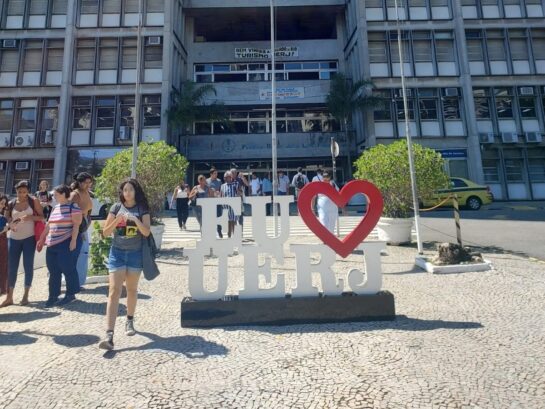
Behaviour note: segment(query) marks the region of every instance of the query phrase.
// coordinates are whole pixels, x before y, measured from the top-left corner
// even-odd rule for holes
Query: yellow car
[[[456,177],[450,178],[450,188],[440,190],[430,198],[426,200],[423,200],[422,207],[425,208],[429,208],[435,206],[449,196],[456,194],[458,198],[459,205],[467,208],[471,210],[478,210],[483,205],[490,204],[493,200],[493,196],[488,186],[483,185],[479,185],[467,179]],[[440,207],[452,206],[452,200],[448,200]]]

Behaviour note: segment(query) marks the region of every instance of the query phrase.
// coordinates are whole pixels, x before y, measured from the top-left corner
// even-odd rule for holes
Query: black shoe
[[[98,344],[99,349],[102,349],[110,351],[113,350],[114,346],[113,339],[113,332],[109,330],[106,334],[105,338]]]
[[[59,298],[51,298],[46,301],[44,307],[47,308],[53,307],[59,300],[57,299]]]
[[[70,303],[76,299],[75,296],[71,295],[65,295],[65,297],[60,300],[57,302],[56,302],[55,306],[62,306],[66,305]]]

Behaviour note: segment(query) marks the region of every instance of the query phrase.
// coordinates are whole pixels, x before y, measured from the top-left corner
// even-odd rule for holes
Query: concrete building
[[[367,147],[405,137],[398,46],[401,42],[408,88],[410,129],[415,141],[440,151],[448,161],[448,173],[488,184],[498,199],[545,199],[545,47],[544,0],[398,0],[401,36],[398,40],[394,0],[275,0],[277,23],[277,118],[279,167],[291,173],[300,165],[311,175],[319,165],[331,166],[330,140],[335,137],[340,146],[338,179],[349,178],[349,163]],[[21,178],[65,180],[66,175],[82,169],[98,172],[105,159],[129,144],[133,125],[135,77],[139,72],[142,82],[141,140],[168,140],[191,160],[190,176],[205,172],[212,164],[223,171],[236,164],[239,168],[261,172],[271,169],[270,30],[268,0],[144,0],[143,65],[136,71],[136,32],[138,0],[0,0],[0,190],[8,190]],[[178,135],[179,131],[170,129],[164,114],[169,104],[169,94],[186,79],[215,85],[216,99],[226,103],[231,123],[196,122],[190,135]],[[385,103],[373,112],[357,115],[347,141],[325,106],[332,74],[342,72],[354,79],[371,78]]]

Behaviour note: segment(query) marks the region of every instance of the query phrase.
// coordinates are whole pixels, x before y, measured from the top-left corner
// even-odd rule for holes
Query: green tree
[[[351,152],[352,142],[349,128],[352,124],[352,120],[354,112],[361,111],[369,107],[374,107],[378,105],[380,100],[371,94],[374,84],[369,80],[362,80],[354,82],[341,73],[338,73],[333,76],[331,83],[330,91],[326,98],[326,102],[329,112],[339,121],[342,131],[345,135],[348,147],[347,156],[349,167],[349,178],[351,175],[352,165]]]
[[[408,154],[408,148],[406,140],[402,140],[386,145],[380,144],[364,151],[355,163],[356,169],[355,178],[368,180],[377,186],[381,192],[384,199],[384,208],[383,213],[384,217],[401,218],[410,217],[412,210],[412,192],[410,178]],[[444,170],[444,159],[434,150],[413,143],[414,158],[418,197],[422,198],[429,197],[437,190],[448,186],[448,177]]]
[[[157,221],[164,204],[166,194],[171,191],[176,184],[183,180],[188,164],[187,159],[178,153],[176,149],[162,141],[154,143],[143,142],[139,144],[136,171],[138,180],[142,186],[148,199],[150,207],[150,214],[153,221]],[[96,188],[95,192],[101,201],[108,202],[117,201],[119,196],[118,189],[120,183],[131,176],[132,148],[118,152],[114,157],[107,160],[101,174],[96,180]]]
[[[200,121],[215,121],[228,122],[228,114],[223,103],[218,101],[214,101],[207,104],[206,99],[213,95],[217,95],[215,88],[212,84],[198,85],[192,81],[185,81],[182,85],[181,90],[172,92],[172,107],[167,113],[170,123],[181,130],[182,134],[191,134],[193,123]]]

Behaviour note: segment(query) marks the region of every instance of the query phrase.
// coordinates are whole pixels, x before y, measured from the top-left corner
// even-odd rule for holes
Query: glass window
[[[97,0],[81,0],[81,14],[98,14],[98,9],[99,1]]]
[[[62,71],[63,64],[64,46],[64,40],[48,40],[47,71]]]
[[[122,69],[136,69],[137,51],[137,42],[136,38],[123,38],[122,63]]]
[[[198,134],[207,135],[212,133],[212,124],[208,122],[199,122],[195,123],[195,134],[200,135]]]
[[[437,98],[419,98],[419,112],[421,120],[437,120]]]
[[[118,39],[113,39],[104,38],[100,39],[99,60],[99,69],[104,70],[116,70],[118,66]]]
[[[399,62],[399,43],[398,39],[397,32],[390,32],[390,57],[392,62]],[[410,62],[410,57],[408,37],[408,32],[401,32],[401,43],[402,47],[403,59],[406,63]]]
[[[41,131],[50,130],[56,130],[58,123],[58,107],[59,99],[46,99],[48,100],[43,100],[42,104],[45,108],[42,108],[41,121]]]
[[[102,12],[105,14],[119,14],[121,10],[121,0],[103,0],[102,7]]]
[[[125,13],[138,13],[139,11],[138,6],[139,8],[139,0],[124,0],[125,8],[124,6]]]
[[[21,130],[35,130],[36,126],[36,108],[34,107],[30,108],[30,107],[19,108],[18,129]]]
[[[432,55],[431,32],[413,32],[413,48],[414,58],[415,62],[432,62]]]
[[[487,89],[473,89],[473,94],[477,119],[490,119],[490,101],[489,94]]]
[[[534,57],[537,60],[545,60],[545,29],[539,29],[535,28],[531,30],[532,40],[532,45]]]
[[[485,183],[495,183],[500,182],[499,163],[500,165],[499,159],[483,159],[483,168]]]
[[[1,61],[0,64],[0,72],[17,72],[19,65],[19,50],[13,50],[3,49],[0,54]]]
[[[519,159],[505,159],[506,177],[507,182],[520,182],[524,181],[523,176],[523,161]]]
[[[72,129],[91,129],[91,98],[87,97],[82,98],[73,98],[73,116]]]
[[[528,97],[519,97],[519,103],[520,113],[521,117],[526,118],[536,118],[536,102],[534,97],[526,96]]]
[[[67,10],[67,4],[68,0],[53,0],[52,5],[52,14],[57,15],[61,15],[66,14]]]
[[[525,30],[520,30],[509,30],[509,42],[512,60],[529,60],[526,32]]]
[[[14,108],[14,100],[0,100],[0,131],[9,132],[11,131],[12,127]]]
[[[287,122],[288,132],[291,133],[298,133],[303,132],[303,129],[302,120],[288,120]]]
[[[25,0],[9,0],[7,3],[7,15],[10,16],[21,16],[24,14]]]
[[[382,32],[370,32],[368,41],[369,47],[369,57],[371,63],[386,63],[388,60],[387,54],[386,33]]]
[[[153,45],[147,44],[145,48],[144,55],[144,65],[146,69],[155,68],[162,68],[162,62],[163,52],[162,41],[160,45]],[[148,41],[153,37],[148,37],[147,40]]]
[[[480,30],[467,30],[466,33],[466,38],[468,54],[469,61],[483,61],[484,59],[483,51],[482,34]]]
[[[506,60],[506,54],[504,38],[503,30],[486,30],[487,40],[487,48],[489,60],[494,61],[500,61]]]
[[[443,116],[445,120],[457,120],[461,118],[460,107],[460,101],[459,96],[450,94],[446,95],[448,90],[453,90],[450,88],[442,89],[442,98],[443,112]]]
[[[403,99],[396,99],[397,118],[399,121],[404,120],[405,120],[405,116],[404,105]],[[410,98],[408,98],[408,119],[410,120],[414,120],[414,101]]]
[[[47,14],[47,9],[48,1],[46,0],[31,0],[30,5],[30,15],[43,15]]]
[[[495,89],[496,110],[498,118],[513,118],[512,103],[513,98],[511,89],[505,88]]]
[[[96,98],[96,128],[101,129],[109,129],[114,127],[115,119],[115,98],[111,97],[105,98]]]
[[[392,121],[391,102],[391,95],[390,91],[384,90],[382,91],[375,91],[374,94],[375,97],[380,98],[380,100],[374,110],[374,121]]]
[[[35,41],[31,40],[27,40],[25,44],[25,50],[24,63],[23,68],[25,72],[40,72],[42,67],[43,59],[42,53],[43,41],[41,40]]]
[[[267,131],[267,122],[265,121],[250,121],[249,124],[249,132],[252,133],[266,133]]]
[[[135,101],[134,97],[130,96],[121,97],[120,102],[120,118],[121,126],[126,126],[134,129],[134,119],[135,105]]]
[[[529,176],[531,182],[545,182],[545,158],[530,158],[528,168],[529,166]]]
[[[438,62],[451,62],[455,61],[455,53],[453,36],[452,32],[445,31],[443,32],[435,32],[436,58]]]
[[[76,58],[77,70],[94,70],[95,64],[95,40],[83,40],[79,39],[77,45],[77,54]]]
[[[144,127],[159,127],[161,124],[161,99],[160,95],[151,95],[149,96],[144,96],[142,105],[144,114]]]
[[[164,11],[164,0],[147,0],[147,7],[146,11],[150,13],[154,12],[156,13],[160,13]]]

